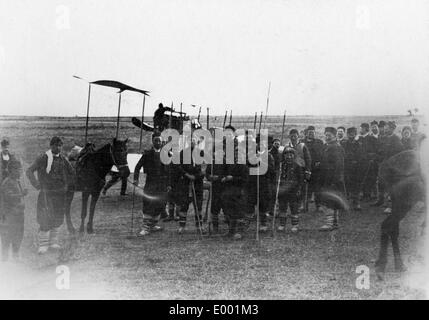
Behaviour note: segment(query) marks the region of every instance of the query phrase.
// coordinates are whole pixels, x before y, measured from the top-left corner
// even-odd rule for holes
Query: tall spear
[[[198,123],[199,123],[201,112],[201,107],[200,105],[197,119]]]
[[[88,131],[89,119],[89,111],[90,103],[91,87],[91,83],[89,83],[88,93],[87,108],[86,118],[85,135],[85,146],[87,142]]]
[[[223,125],[223,129],[225,129],[226,122],[228,113],[228,112],[226,109],[225,113]]]
[[[255,132],[256,130],[257,116],[257,112],[255,112],[254,122],[253,129]]]
[[[286,111],[285,109],[284,114],[282,127],[281,142],[280,144],[283,145],[284,131],[285,127]]]
[[[230,110],[229,124],[231,127],[232,121],[232,110]]]
[[[264,122],[264,129],[265,129],[268,113],[269,104],[270,92],[271,84],[271,80],[269,83],[267,98],[266,106],[266,110]]]

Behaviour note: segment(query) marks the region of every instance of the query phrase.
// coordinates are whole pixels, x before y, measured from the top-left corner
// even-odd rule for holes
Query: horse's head
[[[128,139],[124,140],[119,140],[115,138],[113,140],[111,152],[112,152],[112,156],[114,164],[118,169],[119,173],[121,177],[128,177],[130,173],[127,160],[127,151],[128,153],[127,145]]]

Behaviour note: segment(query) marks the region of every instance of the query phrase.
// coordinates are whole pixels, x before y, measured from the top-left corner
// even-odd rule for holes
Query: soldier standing
[[[269,151],[272,156],[274,160],[274,164],[275,178],[273,183],[271,198],[270,213],[271,215],[274,211],[275,204],[276,192],[277,183],[280,172],[279,173],[280,168],[280,164],[282,160],[283,155],[282,154],[279,150],[280,146],[280,139],[276,138],[274,138],[272,144],[272,146]]]
[[[298,232],[299,218],[299,206],[301,198],[302,186],[304,180],[302,167],[296,162],[296,152],[294,148],[286,147],[283,152],[283,158],[279,190],[279,225],[278,230],[282,232],[285,228],[287,219],[287,211],[289,206],[291,212],[291,216],[292,232]]]
[[[341,126],[337,127],[337,138],[340,145],[343,146],[343,145],[347,139],[346,134],[346,130],[344,126]]]
[[[23,198],[27,193],[27,190],[22,188],[19,180],[22,168],[20,162],[14,159],[9,162],[9,174],[2,182],[0,188],[0,235],[2,247],[2,261],[7,261],[9,257],[9,249],[12,248],[12,252],[14,260],[19,260],[19,251],[22,241],[24,233],[24,210],[25,206]]]
[[[339,144],[336,138],[337,130],[331,126],[324,129],[326,142],[321,163],[321,184],[322,188],[321,197],[321,202],[325,212],[326,222],[320,229],[322,231],[330,231],[338,228],[339,210],[345,208],[344,191],[344,150]]]
[[[308,196],[310,199],[313,193],[317,212],[320,211],[320,198],[319,194],[320,190],[320,162],[323,154],[324,144],[322,140],[315,137],[316,130],[314,126],[310,126],[306,129],[307,134],[304,140],[302,141],[308,149],[310,154],[311,162],[311,176],[308,185]]]
[[[353,210],[360,211],[361,209],[359,201],[360,185],[360,178],[361,174],[360,170],[362,153],[362,148],[360,142],[356,138],[357,134],[357,130],[355,127],[347,128],[347,135],[348,139],[344,142],[342,146],[344,150],[344,165],[345,185],[347,193],[350,195]]]
[[[3,138],[1,142],[1,162],[0,179],[0,183],[8,176],[9,172],[8,167],[10,162],[16,160],[14,155],[10,153],[9,148],[10,143],[9,139],[5,138]]]
[[[53,137],[50,142],[50,149],[45,153],[37,158],[35,162],[27,169],[26,174],[33,187],[40,191],[37,202],[37,220],[40,226],[38,237],[39,246],[38,253],[42,254],[47,252],[49,248],[58,249],[60,248],[58,236],[60,227],[64,221],[66,197],[69,186],[74,180],[74,170],[66,158],[61,153],[63,142],[59,137]],[[37,170],[37,180],[34,174]]]
[[[363,194],[363,200],[370,200],[371,196],[371,191],[375,190],[376,186],[378,171],[378,164],[376,161],[376,154],[378,147],[378,139],[373,135],[369,133],[369,123],[362,123],[360,127],[360,135],[358,141],[361,146],[362,157],[361,155],[361,165],[363,177],[361,182],[361,186]]]
[[[224,171],[223,176],[221,179],[222,187],[223,209],[228,218],[229,224],[229,230],[228,235],[232,236],[235,240],[239,240],[242,238],[242,234],[244,230],[245,221],[244,204],[246,197],[245,188],[249,171],[246,164],[239,164],[244,162],[246,155],[239,152],[237,147],[235,147],[234,156],[234,164],[224,164]],[[243,161],[237,161],[240,157]]]
[[[311,178],[311,162],[312,162],[310,153],[308,148],[303,142],[299,142],[299,137],[298,130],[294,129],[290,129],[289,136],[290,141],[288,146],[296,150],[296,160],[301,167],[303,168],[304,172],[304,178],[305,180],[303,186],[303,200],[306,205],[307,203],[308,194],[309,193],[305,192],[305,188],[308,188],[308,182]],[[299,208],[304,210],[304,204]]]
[[[224,175],[225,166],[224,165],[225,158],[224,157],[224,152],[221,148],[220,150],[215,150],[213,157],[213,163],[208,165],[206,169],[206,176],[207,180],[211,182],[211,202],[211,211],[213,231],[216,235],[219,231],[219,216],[220,212],[223,207],[223,198],[222,194],[223,190],[223,186],[222,179]],[[216,164],[215,162],[216,154],[218,158],[223,159],[223,162],[220,164]],[[225,209],[224,211],[225,217],[229,224],[229,217],[226,217]]]
[[[169,192],[171,188],[168,184],[169,179],[169,166],[162,163],[160,156],[162,145],[162,138],[156,134],[152,138],[153,147],[151,149],[144,151],[134,170],[134,185],[138,186],[139,180],[140,169],[143,168],[146,178],[144,189],[143,204],[143,226],[140,235],[145,236],[152,232],[162,230],[158,223],[162,213],[165,212],[167,197],[167,192]]]
[[[400,138],[394,132],[396,128],[396,125],[394,121],[388,121],[387,125],[384,129],[384,136],[380,139],[379,146],[377,154],[377,160],[379,164],[391,157],[403,151],[403,147]],[[379,194],[379,198],[377,202],[372,205],[376,206],[380,206],[384,204],[385,198],[385,187],[380,179],[378,179]]]
[[[200,165],[195,163],[192,154],[193,151],[196,147],[196,143],[195,139],[191,139],[191,145],[180,152],[180,164],[174,164],[173,167],[172,178],[173,176],[172,183],[173,195],[174,201],[179,208],[179,226],[178,233],[180,234],[184,232],[186,226],[187,214],[189,208],[189,204],[196,202],[197,208],[194,208],[195,212],[195,222],[197,229],[203,229],[202,220],[203,187],[203,182],[204,174]],[[195,191],[195,195],[196,199],[195,200],[192,185]],[[183,158],[190,156],[190,159]]]

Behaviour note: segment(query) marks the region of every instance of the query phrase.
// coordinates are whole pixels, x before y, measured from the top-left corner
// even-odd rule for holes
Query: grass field
[[[362,213],[344,212],[340,218],[341,229],[331,233],[322,233],[316,230],[323,222],[323,216],[310,208],[310,212],[301,214],[301,231],[297,234],[277,233],[275,238],[269,233],[261,235],[260,243],[255,241],[254,225],[242,241],[236,242],[218,236],[198,238],[190,211],[187,233],[180,235],[176,233],[176,222],[164,223],[165,230],[145,238],[130,237],[131,215],[133,204],[131,194],[121,199],[117,185],[97,204],[95,220],[95,234],[73,239],[62,228],[62,238],[65,249],[42,257],[37,255],[35,242],[37,230],[35,206],[37,193],[32,187],[26,199],[25,239],[22,248],[22,262],[17,265],[8,263],[0,265],[0,298],[119,299],[302,299],[426,299],[422,248],[423,240],[418,229],[423,215],[414,209],[401,223],[401,245],[403,256],[409,271],[401,275],[394,273],[391,258],[385,282],[376,281],[373,265],[377,255],[380,223],[385,217],[381,209],[374,209],[364,202]],[[83,144],[85,119],[79,118],[0,118],[0,136],[8,136],[11,140],[11,150],[23,160],[25,169],[42,152],[47,149],[50,137],[58,135],[64,138],[66,152],[75,144]],[[316,125],[320,134],[325,125],[358,125],[362,122],[374,120],[368,117],[338,117],[328,118],[297,117],[288,119],[287,128],[295,127],[302,129],[310,124]],[[90,120],[89,139],[100,146],[115,134],[115,119],[99,118]],[[130,138],[130,152],[138,152],[139,130],[131,125],[129,118],[122,118],[120,136]],[[55,285],[58,275],[55,268],[59,265],[67,265],[70,270],[70,290],[58,290]],[[356,268],[361,265],[370,267],[370,289],[358,289]],[[281,132],[282,117],[269,117],[267,126],[276,136]],[[76,194],[71,213],[76,227],[80,220],[80,195]],[[237,127],[253,127],[253,117],[240,117],[232,123]],[[138,209],[142,201],[137,195],[134,210],[136,233],[141,219]],[[405,117],[392,117],[401,127],[410,120]],[[144,145],[148,145],[150,135],[146,132],[143,137]],[[218,116],[217,125],[221,125],[223,118]]]

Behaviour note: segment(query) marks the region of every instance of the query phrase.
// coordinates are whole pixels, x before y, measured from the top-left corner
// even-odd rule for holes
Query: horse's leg
[[[399,272],[405,271],[406,269],[401,258],[400,252],[399,241],[399,223],[411,209],[414,202],[409,198],[407,193],[405,193],[405,197],[392,196],[392,214],[391,214],[393,218],[392,227],[390,231],[390,236],[392,243],[394,258],[395,270]]]
[[[99,191],[95,191],[91,193],[91,201],[90,205],[89,218],[87,226],[87,231],[89,234],[93,233],[93,220],[95,212],[95,208],[100,195],[100,189]]]
[[[67,191],[66,195],[65,204],[65,216],[66,220],[67,228],[70,234],[74,234],[75,233],[75,229],[72,222],[71,217],[71,204],[74,196],[74,192],[72,191]]]
[[[389,241],[389,229],[391,224],[392,216],[393,215],[390,215],[382,222],[381,229],[380,246],[378,259],[375,264],[376,270],[377,273],[379,277],[381,277],[380,273],[381,274],[385,272],[385,268],[387,263],[388,245]]]
[[[82,205],[81,216],[80,233],[83,233],[84,231],[84,226],[87,213],[87,205],[89,196],[89,192],[82,192]]]

